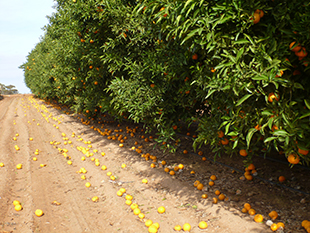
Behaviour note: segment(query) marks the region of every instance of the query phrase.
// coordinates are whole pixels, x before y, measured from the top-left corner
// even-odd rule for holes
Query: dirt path
[[[4,167],[0,167],[0,232],[75,232],[99,232],[104,233],[119,232],[130,233],[149,232],[144,223],[147,218],[160,224],[159,232],[174,232],[173,227],[178,224],[190,223],[192,227],[191,232],[223,232],[227,233],[246,232],[271,232],[265,224],[254,223],[253,216],[243,214],[232,199],[213,204],[211,197],[215,197],[213,189],[198,191],[193,185],[192,179],[198,179],[193,176],[190,180],[185,173],[189,168],[177,172],[176,176],[167,175],[158,161],[154,162],[158,168],[150,168],[150,161],[141,160],[141,155],[132,150],[134,138],[124,142],[124,147],[120,148],[118,140],[109,140],[98,131],[104,132],[104,124],[97,128],[82,122],[78,117],[69,115],[28,95],[6,96],[0,103],[0,162],[4,163]],[[146,217],[142,220],[136,216],[125,202],[125,194],[133,195],[133,202],[138,204],[141,211]],[[12,202],[15,200],[21,201],[23,207],[22,211],[16,211]],[[204,231],[199,229],[197,224],[201,221],[208,222],[208,228]],[[38,218],[34,213],[36,209],[43,209],[44,215]],[[117,196],[117,191],[121,188],[126,188],[126,193],[121,197]],[[164,206],[166,210],[165,214],[160,214],[156,211],[159,206]],[[83,173],[79,173],[81,168],[87,169],[86,180],[81,179]],[[113,182],[107,174],[109,170],[117,178]],[[126,126],[115,127],[121,135],[120,130],[126,131]],[[210,196],[206,199],[200,198],[202,193],[206,193]],[[100,197],[98,202],[91,201],[94,196]],[[219,177],[218,183],[224,182],[225,177]],[[146,185],[140,181],[145,178],[149,181]],[[15,168],[18,163],[23,165],[22,169]],[[86,182],[91,184],[90,188],[85,187]],[[106,166],[107,170],[101,170],[102,165]],[[16,151],[15,144],[21,149]],[[100,164],[95,165],[96,158]],[[33,161],[33,157],[37,157],[37,161]],[[72,161],[72,165],[68,165],[68,161]],[[85,161],[80,160],[84,155]],[[156,151],[142,151],[152,153]],[[120,166],[126,164],[125,169]]]

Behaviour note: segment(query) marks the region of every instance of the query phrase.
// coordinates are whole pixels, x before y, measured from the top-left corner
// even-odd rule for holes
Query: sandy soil
[[[284,222],[286,226],[285,232],[305,232],[300,226],[301,221],[309,215],[309,203],[308,188],[300,187],[306,194],[292,191],[282,187],[266,183],[261,180],[247,181],[239,179],[242,174],[208,160],[203,162],[192,154],[185,155],[181,153],[171,154],[158,149],[152,139],[148,142],[141,138],[141,127],[133,137],[126,133],[126,127],[133,129],[134,125],[123,123],[119,125],[107,118],[93,125],[79,119],[77,115],[68,113],[34,98],[30,95],[5,96],[0,102],[0,160],[4,165],[0,170],[0,233],[9,232],[46,232],[50,233],[55,232],[97,232],[106,233],[119,232],[130,233],[149,232],[144,222],[149,219],[160,224],[159,232],[174,232],[174,226],[190,223],[192,227],[191,232],[222,232],[228,233],[245,232],[262,233],[271,231],[265,223],[271,210],[277,210],[280,216],[275,222]],[[250,203],[256,211],[265,217],[264,223],[255,223],[252,216],[240,212],[246,202]],[[125,203],[125,194],[133,195],[133,202],[137,204],[146,217],[141,221]],[[111,135],[122,134],[129,138],[123,143],[124,147],[119,147],[119,140],[110,140],[98,131],[112,130]],[[157,156],[156,168],[151,168],[151,160],[147,161],[131,147],[143,146],[142,152]],[[163,160],[168,161],[166,166],[171,168],[180,163],[184,164],[185,168],[176,172],[175,177],[167,174],[159,162]],[[295,174],[293,180],[303,179],[309,181],[309,170],[291,171]],[[217,189],[224,193],[229,199],[214,204],[212,200]],[[193,185],[195,179],[205,184],[204,191],[199,191]],[[23,207],[22,211],[15,211],[13,203],[14,199],[20,201]],[[217,178],[213,187],[208,187],[209,177],[216,174]],[[209,224],[206,230],[198,229],[199,221],[205,221]],[[81,179],[81,167],[87,169],[86,180]],[[80,150],[88,148],[94,154],[88,157]],[[116,192],[121,188],[126,188],[126,193],[120,198]],[[160,215],[156,209],[163,205],[167,211]],[[35,209],[41,209],[45,214],[40,217],[35,215]],[[107,174],[109,170],[117,178],[113,182]],[[97,167],[92,158],[98,159],[101,164]],[[243,161],[233,160],[237,168]],[[203,193],[209,194],[207,199],[200,198]],[[100,197],[98,202],[91,201],[94,196]],[[223,162],[232,163],[228,158],[222,158]],[[15,168],[18,163],[22,163],[22,169]],[[148,184],[141,183],[142,179],[148,179]],[[90,181],[91,187],[87,188],[85,183]],[[101,170],[102,165],[106,166],[107,170]],[[195,169],[195,176],[189,173]],[[15,144],[21,149],[16,151]],[[124,131],[115,133],[115,129]],[[64,149],[69,150],[64,155]],[[84,155],[85,161],[80,160]],[[120,167],[124,162],[125,168]],[[67,164],[72,160],[72,165]],[[35,155],[37,149],[39,154]],[[133,144],[137,141],[138,145]],[[32,160],[36,157],[37,161]]]

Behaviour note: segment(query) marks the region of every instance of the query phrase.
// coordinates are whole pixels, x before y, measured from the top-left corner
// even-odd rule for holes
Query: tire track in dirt
[[[5,119],[2,123],[4,127],[4,139],[0,139],[5,145],[1,147],[5,149],[5,153],[7,156],[5,160],[8,166],[7,175],[8,175],[6,180],[7,184],[6,192],[2,193],[7,202],[7,207],[6,212],[1,216],[5,216],[1,221],[5,223],[1,226],[4,229],[22,232],[32,232],[32,226],[33,218],[29,207],[32,205],[32,199],[29,193],[31,186],[28,186],[31,184],[30,165],[28,157],[29,153],[28,134],[23,118],[19,117],[23,115],[22,110],[20,107],[23,97],[8,97],[13,99],[5,115]],[[18,200],[22,203],[23,209],[22,211],[16,212],[12,203],[14,200]],[[16,141],[11,140],[15,135],[16,131],[15,127],[18,127],[19,135]],[[18,163],[22,163],[23,168],[19,170],[15,169]],[[17,151],[14,148],[15,144],[19,146],[21,150]],[[16,124],[12,125],[14,121]]]
[[[33,196],[35,200],[35,208],[40,208],[44,210],[45,216],[41,218],[35,218],[35,228],[43,232],[94,232],[90,227],[83,215],[81,209],[83,202],[79,195],[75,195],[76,188],[72,182],[71,176],[64,165],[64,162],[56,151],[48,142],[52,140],[59,140],[58,135],[59,131],[49,126],[49,124],[44,120],[37,120],[43,117],[37,113],[33,105],[30,111],[33,118],[36,122],[40,121],[40,126],[29,126],[28,128],[29,132],[36,135],[35,141],[30,148],[33,154],[37,148],[40,150],[38,157],[38,161],[32,163],[33,189]],[[61,203],[61,206],[57,206],[50,204],[54,201]],[[45,167],[39,167],[40,163],[48,165]],[[51,139],[51,134],[56,135],[56,138]],[[46,185],[47,181],[50,185]]]

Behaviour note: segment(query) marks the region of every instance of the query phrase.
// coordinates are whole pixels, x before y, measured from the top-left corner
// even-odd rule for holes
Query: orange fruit
[[[211,181],[207,184],[209,184],[209,186],[214,186],[215,182],[214,184],[214,181]]]
[[[259,131],[260,131],[261,127],[261,126],[257,124],[254,128]]]
[[[248,212],[251,208],[251,205],[249,203],[245,203],[244,206],[244,207]]]
[[[284,230],[285,226],[283,222],[278,222],[277,224],[278,228],[282,227]]]
[[[278,213],[276,211],[272,211],[269,213],[269,217],[273,220],[274,220],[278,217]]]
[[[140,219],[144,219],[145,215],[143,213],[139,213],[138,216]]]
[[[184,169],[184,165],[182,164],[180,164],[178,165],[179,169]]]
[[[186,231],[190,231],[191,229],[191,225],[189,223],[185,223],[183,226],[183,230]]]
[[[218,134],[219,139],[220,138],[224,137],[224,135],[223,131],[219,131]]]
[[[306,228],[306,227],[310,222],[307,220],[303,220],[301,224],[302,226],[302,227]]]
[[[296,154],[290,154],[287,158],[288,162],[292,164],[298,164],[300,160],[299,156]]]
[[[239,152],[240,155],[245,157],[246,156],[248,155],[247,151],[245,149],[241,149]]]
[[[188,152],[189,151],[185,150],[184,149],[183,154],[187,154]]]
[[[131,209],[133,210],[139,207],[138,206],[136,203],[132,203],[130,206]]]
[[[132,203],[132,201],[131,200],[127,200],[125,201],[126,205],[130,206]]]
[[[301,51],[296,51],[295,54],[297,56],[300,58],[303,58],[307,56],[307,52],[305,47],[303,47],[299,50]]]
[[[228,145],[229,144],[229,140],[227,138],[223,138],[221,141],[221,144],[224,145]]]
[[[216,194],[217,196],[221,194],[222,193],[218,190],[216,190],[215,192],[215,196]]]
[[[210,178],[210,179],[214,181],[218,178],[214,175],[211,175]]]
[[[200,190],[202,190],[204,186],[204,185],[200,183],[200,184],[197,185],[197,189]]]
[[[254,17],[253,21],[255,25],[256,24],[260,21],[260,13],[254,13],[253,17]]]
[[[264,222],[263,221],[263,216],[260,214],[256,214],[254,217],[254,221],[258,223]]]
[[[254,164],[250,164],[247,168],[249,170],[255,170],[255,168]]]
[[[270,227],[270,228],[272,231],[276,231],[278,228],[277,224],[275,223],[273,223]]]
[[[162,161],[161,163],[162,165],[166,165],[166,161]]]
[[[218,198],[220,198],[218,199],[222,201],[227,197],[225,195],[221,193]]]
[[[200,221],[198,227],[201,229],[206,229],[208,226],[206,222],[205,221],[201,221],[201,223]]]
[[[153,221],[149,219],[150,220],[146,220],[145,222],[145,226],[150,227],[153,223]]]
[[[14,200],[13,203],[14,206],[22,204],[19,202],[21,201],[16,200]]]
[[[255,210],[251,208],[252,209],[248,210],[248,213],[251,215],[255,215],[256,213],[256,211]]]
[[[206,194],[202,194],[202,196],[201,196],[203,199],[207,199],[208,197],[208,195]]]
[[[139,215],[141,212],[139,208],[135,208],[133,211],[134,215]]]
[[[280,181],[278,182],[283,182],[287,179],[283,176],[279,176],[278,180]]]
[[[193,60],[197,60],[198,59],[198,55],[197,54],[193,54],[192,57]]]
[[[17,211],[19,211],[23,209],[21,205],[19,204],[18,204],[14,206],[14,209]]]
[[[247,175],[249,174],[245,175],[245,178],[248,180],[253,180],[253,176],[251,175]]]
[[[164,170],[164,171],[168,173],[170,170],[170,169],[166,167]]]
[[[303,150],[299,148],[298,149],[298,153],[302,154],[303,155],[307,155],[309,152],[309,150]]]
[[[291,42],[289,46],[290,50],[294,52],[298,52],[301,48],[300,44],[298,42],[298,45],[292,49],[292,48],[296,42],[294,41],[295,42]]]
[[[202,160],[205,161],[208,159],[206,157],[202,157]]]
[[[241,212],[243,213],[247,213],[248,211],[246,208],[242,208]]]
[[[265,15],[264,14],[263,10],[258,9],[254,12],[257,13],[259,13],[260,18],[261,18]]]
[[[165,211],[165,207],[161,206],[158,208],[158,213],[163,214]]]
[[[218,199],[214,197],[213,199],[212,199],[214,204],[217,204],[218,203]]]
[[[179,225],[176,225],[174,228],[175,231],[181,231],[182,229],[183,228]]]
[[[172,169],[169,174],[172,176],[176,174],[175,173]]]
[[[35,212],[35,215],[39,217],[43,215],[43,211],[39,209],[38,208]]]
[[[278,94],[276,95],[272,92],[270,93],[269,93],[268,97],[268,101],[270,102],[274,102],[272,101],[274,100],[278,101],[279,99],[279,95]]]
[[[201,182],[197,180],[194,182],[194,186],[197,187],[200,183]]]

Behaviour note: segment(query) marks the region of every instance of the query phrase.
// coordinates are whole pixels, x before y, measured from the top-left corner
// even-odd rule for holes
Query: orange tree
[[[309,118],[310,114],[308,53],[309,43],[310,4],[299,1],[233,0],[203,1],[199,0],[177,1],[120,1],[78,0],[74,2],[58,1],[57,13],[51,17],[44,36],[41,41],[29,55],[27,62],[21,66],[25,71],[25,80],[32,92],[43,98],[54,99],[61,103],[69,105],[76,111],[82,111],[89,117],[95,117],[97,113],[107,111],[120,118],[125,117],[158,130],[159,142],[173,139],[180,121],[190,124],[196,119],[198,123],[198,137],[194,143],[195,147],[204,143],[210,144],[216,156],[223,152],[241,154],[250,162],[253,155],[261,152],[284,151],[287,158],[293,153],[296,161],[300,159],[309,164]]]

